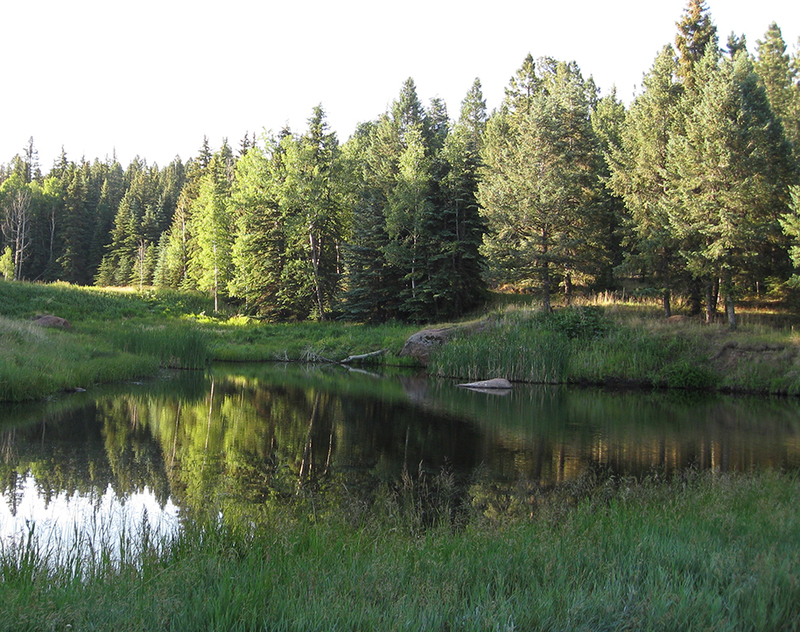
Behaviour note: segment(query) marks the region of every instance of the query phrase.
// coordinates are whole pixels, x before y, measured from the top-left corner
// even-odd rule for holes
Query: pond
[[[95,539],[113,542],[138,525],[166,534],[179,527],[182,517],[231,512],[243,507],[290,501],[301,490],[313,489],[321,495],[346,494],[363,500],[404,478],[432,478],[445,473],[458,482],[479,482],[494,489],[523,480],[545,489],[600,468],[620,476],[645,476],[654,472],[668,474],[688,468],[734,471],[800,468],[800,399],[743,397],[676,391],[626,391],[517,385],[511,391],[473,392],[446,381],[405,372],[379,374],[333,366],[260,364],[256,365],[216,365],[207,372],[176,372],[148,382],[107,387],[63,396],[41,403],[0,407],[0,538],[7,544],[35,530],[64,550]]]

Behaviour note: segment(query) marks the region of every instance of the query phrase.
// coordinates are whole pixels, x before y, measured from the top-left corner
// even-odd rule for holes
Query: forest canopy
[[[64,152],[48,171],[39,164],[34,140],[0,169],[0,275],[2,279],[202,290],[248,314],[273,320],[321,319],[439,321],[457,317],[482,304],[487,289],[506,286],[538,292],[546,310],[558,291],[568,304],[577,288],[599,291],[618,288],[627,282],[660,295],[668,316],[676,293],[688,297],[691,311],[713,317],[720,302],[734,327],[736,300],[748,294],[795,287],[800,281],[800,51],[789,54],[779,26],[773,22],[751,51],[744,38],[731,34],[723,45],[705,1],[690,0],[677,24],[674,43],[666,43],[644,76],[642,89],[627,108],[612,91],[604,96],[574,62],[528,56],[510,79],[501,107],[488,113],[479,79],[469,88],[454,118],[439,98],[423,104],[410,77],[386,111],[358,127],[343,144],[329,128],[322,104],[312,109],[305,130],[282,129],[277,135],[245,136],[234,149],[226,140],[213,152],[206,137],[195,157],[161,166],[137,158],[124,168],[115,158],[73,161]]]

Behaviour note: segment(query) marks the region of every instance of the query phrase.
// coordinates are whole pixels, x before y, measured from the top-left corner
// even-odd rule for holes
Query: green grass
[[[211,302],[207,297],[191,292],[113,290],[79,287],[61,283],[49,285],[0,281],[0,401],[18,401],[41,398],[60,391],[152,375],[162,368],[203,369],[211,360],[232,361],[339,361],[349,356],[387,349],[387,355],[374,358],[373,362],[403,365],[410,361],[396,357],[407,338],[416,327],[400,324],[374,326],[339,323],[316,323],[280,324],[262,323],[238,316],[210,315]],[[68,330],[44,330],[31,325],[31,319],[41,314],[51,314],[67,319],[72,327]]]
[[[323,360],[341,361],[349,356],[387,349],[390,354],[374,358],[374,362],[404,363],[397,357],[406,339],[417,330],[418,326],[396,323],[379,325],[333,322],[308,322],[287,324],[250,322],[240,325],[235,318],[232,322],[222,321],[206,328],[211,340],[214,360],[228,361]]]
[[[119,351],[103,340],[69,332],[46,330],[26,322],[0,317],[0,401],[21,401],[40,398],[51,393],[79,388],[87,388],[98,383],[124,380],[154,374],[160,365],[154,357],[137,355]]]
[[[404,342],[419,327],[400,323],[374,325],[334,322],[264,323],[236,315],[211,315],[211,299],[195,292],[111,290],[71,286],[2,282],[0,286],[0,316],[7,323],[0,332],[0,401],[39,398],[60,390],[152,374],[160,367],[202,368],[210,361],[340,361],[349,356],[387,349],[387,354],[370,359],[373,363],[413,366],[415,361],[398,356]],[[761,306],[741,314],[739,330],[733,332],[720,324],[704,325],[696,320],[678,323],[666,322],[655,303],[644,299],[622,300],[600,295],[582,306],[558,309],[550,315],[535,311],[529,298],[493,309],[475,334],[454,339],[434,355],[428,371],[432,374],[471,380],[499,377],[534,383],[564,383],[707,389],[800,395],[800,344],[791,315],[769,313]],[[68,319],[72,330],[36,334],[26,324],[32,317],[45,312]]]
[[[502,491],[475,481],[459,513],[439,504],[430,523],[421,529],[419,517],[427,498],[423,490],[407,486],[376,496],[371,506],[344,512],[310,492],[296,499],[294,506],[267,510],[251,522],[240,517],[189,524],[178,536],[159,538],[141,528],[122,543],[127,548],[121,562],[102,550],[55,565],[35,540],[1,552],[0,630],[394,630],[800,630],[800,513],[800,484],[796,476],[776,474],[730,475],[688,472],[667,483],[655,477],[641,482],[589,475],[548,492],[518,483]],[[500,515],[489,511],[492,501],[506,504]]]
[[[429,371],[437,375],[476,380],[498,377],[536,383],[564,383],[727,390],[759,393],[800,394],[800,342],[792,329],[771,328],[761,321],[732,331],[719,324],[705,325],[698,321],[670,322],[635,306],[615,304],[609,307],[585,306],[563,308],[547,315],[533,309],[510,308],[488,317],[484,328],[477,333],[454,339],[433,355]]]

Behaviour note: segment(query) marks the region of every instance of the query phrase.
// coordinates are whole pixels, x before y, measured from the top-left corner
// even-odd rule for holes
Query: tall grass
[[[512,380],[539,383],[562,383],[623,384],[680,388],[709,388],[718,384],[721,377],[708,361],[712,353],[711,342],[694,329],[654,326],[645,323],[631,324],[630,320],[615,318],[598,306],[580,306],[563,309],[547,314],[533,310],[512,309],[490,319],[484,330],[452,340],[434,354],[429,368],[434,374],[474,380],[502,377]]]
[[[177,326],[156,326],[140,324],[114,328],[109,331],[107,338],[114,347],[126,353],[157,358],[161,367],[183,369],[201,369],[207,366],[212,356],[205,333],[197,328],[189,325]]]
[[[373,505],[358,512],[325,512],[323,503],[312,495],[299,497],[295,508],[269,509],[256,520],[217,518],[187,525],[180,534],[155,540],[142,531],[126,543],[130,553],[116,562],[77,569],[75,561],[53,567],[46,555],[28,546],[0,552],[0,566],[11,570],[21,561],[24,573],[4,573],[0,589],[0,630],[70,629],[75,630],[593,630],[800,630],[800,513],[800,485],[796,477],[777,474],[726,475],[689,473],[667,483],[654,479],[641,482],[592,476],[566,484],[548,495],[517,485],[492,496],[520,497],[515,517],[499,520],[485,517],[485,496],[473,493],[462,500],[470,519],[440,510],[424,530],[417,527],[422,491],[405,489],[377,497]]]
[[[560,383],[565,381],[569,358],[570,346],[566,336],[538,329],[521,322],[514,322],[503,325],[497,325],[475,334],[454,339],[434,353],[429,370],[438,376],[455,377],[472,380],[481,380],[501,376],[509,380],[537,383]]]

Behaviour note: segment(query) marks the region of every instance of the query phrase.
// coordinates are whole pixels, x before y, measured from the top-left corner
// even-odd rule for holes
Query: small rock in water
[[[458,385],[459,387],[478,389],[512,389],[512,384],[507,379],[501,378],[495,378],[493,379]]]

